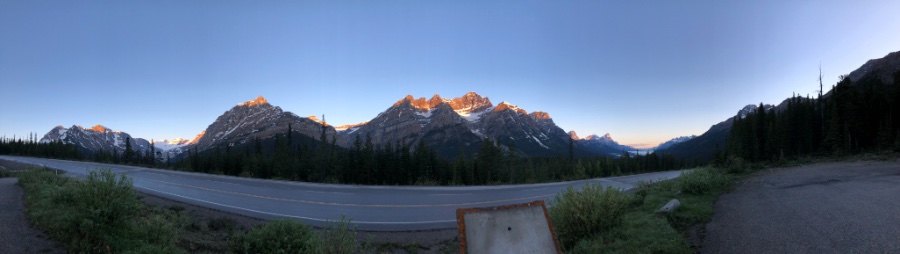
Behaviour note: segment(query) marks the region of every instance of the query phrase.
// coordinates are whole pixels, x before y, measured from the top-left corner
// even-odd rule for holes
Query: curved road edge
[[[542,200],[548,203],[560,192],[571,186],[577,189],[589,183],[612,187],[627,191],[641,182],[664,180],[679,177],[685,170],[658,172],[614,177],[550,183],[485,186],[377,186],[328,184],[271,180],[156,169],[122,165],[11,156],[0,156],[0,159],[63,170],[71,177],[83,178],[91,170],[108,167],[112,172],[126,174],[134,183],[135,189],[143,193],[190,204],[262,219],[290,218],[299,220],[316,227],[324,227],[345,213],[360,230],[375,231],[400,231],[446,229],[456,227],[455,209],[460,208],[487,207]]]

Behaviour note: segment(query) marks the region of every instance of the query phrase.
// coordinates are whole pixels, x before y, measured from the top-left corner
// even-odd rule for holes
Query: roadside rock
[[[668,203],[655,212],[663,214],[669,214],[673,212],[678,209],[681,205],[679,200],[675,199],[671,199]]]

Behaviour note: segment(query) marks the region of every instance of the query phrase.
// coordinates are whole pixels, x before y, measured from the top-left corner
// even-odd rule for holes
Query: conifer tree
[[[126,137],[125,144],[125,151],[123,154],[123,162],[126,163],[131,163],[133,159],[135,156],[133,149],[132,151],[131,141],[130,137]]]

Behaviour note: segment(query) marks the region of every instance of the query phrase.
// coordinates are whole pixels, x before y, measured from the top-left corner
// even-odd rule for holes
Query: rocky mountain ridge
[[[69,144],[73,144],[84,152],[111,152],[115,151],[120,154],[126,149],[126,141],[130,141],[132,149],[137,152],[145,153],[150,150],[150,142],[141,138],[133,138],[130,134],[119,131],[115,131],[102,125],[96,125],[90,128],[85,128],[74,124],[72,127],[66,128],[62,126],[56,126],[43,136],[38,142],[45,143],[60,141]]]
[[[287,133],[289,128],[294,132],[314,138],[319,138],[324,127],[329,138],[336,133],[334,127],[324,124],[318,119],[313,116],[307,117],[300,117],[288,111],[283,111],[280,107],[272,106],[264,97],[260,96],[253,100],[238,104],[222,114],[202,132],[195,140],[194,144],[184,147],[188,149],[195,149],[200,152],[219,146],[232,146],[249,142],[256,138],[263,139],[274,137],[275,135]]]
[[[484,97],[474,92],[469,92],[460,97],[449,99],[434,94],[429,100],[423,97],[418,98],[408,95],[393,104],[370,121],[355,125],[339,127],[339,143],[347,148],[355,141],[357,136],[362,138],[369,137],[376,146],[386,144],[412,146],[422,143],[430,147],[436,148],[443,157],[453,157],[461,152],[468,154],[476,152],[482,139],[489,138],[508,150],[514,150],[524,156],[549,156],[568,154],[569,135],[554,123],[549,113],[540,111],[529,112],[521,107],[505,101],[494,106],[489,97]],[[608,154],[608,151],[590,146],[589,142],[578,141],[573,148],[579,156]]]

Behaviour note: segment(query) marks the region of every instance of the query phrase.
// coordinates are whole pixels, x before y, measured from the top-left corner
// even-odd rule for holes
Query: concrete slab
[[[460,241],[460,249],[462,253],[560,253],[559,244],[548,215],[546,207],[543,201],[533,201],[535,202],[494,207],[457,209],[457,217],[459,225]]]

